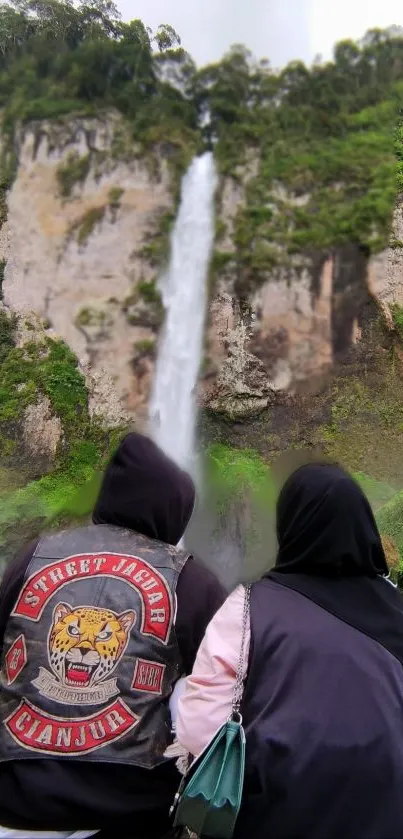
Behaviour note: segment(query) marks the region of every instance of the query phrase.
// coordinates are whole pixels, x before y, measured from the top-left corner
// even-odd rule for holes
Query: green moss
[[[403,563],[403,493],[399,492],[390,501],[380,508],[377,514],[377,523],[381,533],[392,539],[396,546]]]
[[[7,196],[15,177],[18,163],[16,154],[13,147],[12,143],[7,135],[3,136],[3,140],[2,149],[0,153],[0,229],[7,218],[8,213]]]
[[[4,310],[0,309],[0,365],[5,360],[10,352],[14,347],[15,342],[16,320],[15,315],[10,315]]]
[[[214,293],[217,281],[220,279],[226,270],[236,259],[236,254],[222,251],[215,249],[212,256],[209,267],[208,286],[209,294],[210,298]]]
[[[206,485],[217,494],[218,502],[224,511],[230,501],[246,492],[250,492],[255,496],[265,500],[272,507],[276,496],[276,491],[268,464],[264,462],[257,452],[251,449],[238,449],[222,444],[213,444],[208,449],[205,464],[205,473]]]
[[[156,341],[152,338],[148,338],[137,341],[134,345],[135,355],[144,357],[145,356],[153,356],[155,352],[155,347]]]
[[[403,307],[395,303],[396,304],[392,304],[390,308],[394,326],[399,338],[403,341]]]
[[[161,299],[161,295],[156,285],[155,279],[150,281],[140,281],[137,285],[137,291],[139,296],[146,302],[150,304],[160,303]]]
[[[116,210],[120,208],[121,204],[121,200],[124,193],[124,189],[120,187],[114,187],[109,190],[108,197],[109,205],[111,208]]]
[[[43,396],[48,397],[53,414],[61,419],[63,434],[55,459],[53,472],[9,494],[0,485],[0,546],[3,556],[9,556],[21,542],[34,536],[45,522],[57,516],[66,523],[75,517],[79,518],[86,514],[94,500],[91,488],[108,454],[122,432],[118,428],[112,432],[103,429],[99,423],[91,420],[88,411],[88,396],[84,378],[78,367],[77,359],[64,342],[46,338],[40,343],[32,342],[21,347],[14,346],[15,320],[0,310],[0,456],[3,469],[16,462],[22,465],[21,422],[25,409]],[[83,486],[81,498],[76,497],[79,486]]]
[[[161,269],[167,261],[169,256],[170,239],[170,235],[175,219],[175,214],[170,210],[159,215],[156,220],[154,229],[145,245],[141,249],[138,254],[142,258],[148,261],[150,265],[157,269]]]
[[[358,241],[373,253],[383,250],[388,244],[393,211],[396,199],[396,161],[391,138],[397,117],[396,100],[391,100],[385,109],[385,101],[374,107],[371,122],[367,113],[365,131],[359,119],[360,113],[344,128],[343,136],[322,136],[297,125],[274,125],[271,131],[261,137],[260,148],[254,151],[258,164],[258,174],[247,183],[244,203],[239,209],[235,219],[233,240],[236,247],[236,269],[240,284],[247,290],[263,282],[279,267],[288,267],[296,254],[328,249],[341,244]],[[245,140],[235,145],[231,152],[234,156],[232,172],[244,162]],[[400,149],[403,139],[403,130],[394,147]],[[382,118],[375,119],[378,107]],[[220,151],[217,147],[218,160],[220,164]]]
[[[88,420],[87,395],[84,378],[78,369],[76,358],[64,342],[46,339],[43,344],[30,344],[20,348],[14,347],[10,323],[4,330],[3,347],[0,370],[0,432],[9,433],[8,425],[12,422],[17,423],[21,419],[24,409],[41,394],[49,398],[53,413],[60,418],[68,441],[69,434]]]
[[[56,174],[61,196],[66,198],[70,196],[74,187],[78,184],[82,184],[86,179],[89,173],[91,164],[91,159],[89,154],[80,157],[77,153],[73,152],[68,157],[65,163],[61,164],[58,168]]]
[[[161,296],[154,280],[148,281],[141,281],[135,285],[132,291],[123,302],[122,309],[126,316],[128,323],[133,326],[140,326],[153,329],[158,329],[163,322],[164,312]]]
[[[106,312],[98,309],[94,309],[89,307],[85,307],[80,310],[75,320],[77,326],[82,327],[101,327],[106,321],[107,317]]]
[[[105,213],[105,206],[96,206],[98,207],[93,207],[86,211],[82,217],[75,223],[72,229],[76,234],[78,244],[81,246],[85,245],[87,241],[97,226],[103,221]]]
[[[222,241],[225,237],[227,233],[227,224],[223,220],[219,218],[218,214],[220,209],[218,205],[216,208],[216,242]]]
[[[353,476],[358,483],[370,502],[374,510],[377,510],[396,496],[396,490],[388,484],[377,480],[362,472],[356,472]]]
[[[48,355],[40,362],[35,361],[38,386],[50,400],[53,412],[60,418],[64,429],[74,429],[83,421],[88,419],[88,396],[84,377],[78,369],[76,357],[64,342],[48,341]]]

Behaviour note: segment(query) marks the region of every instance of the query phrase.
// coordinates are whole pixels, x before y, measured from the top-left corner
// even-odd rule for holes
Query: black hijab
[[[94,509],[93,520],[94,524],[108,524],[127,528],[156,540],[175,545],[180,541],[192,514],[195,498],[195,489],[192,479],[164,454],[152,440],[137,433],[130,433],[122,441],[112,457],[104,476],[100,492]]]
[[[282,573],[299,572],[322,576],[343,577],[388,575],[388,569],[380,537],[370,504],[356,482],[339,466],[318,463],[302,466],[288,478],[280,494],[277,505],[277,535],[279,547],[275,569]]]
[[[277,504],[277,524],[278,552],[275,566],[268,576],[279,584],[297,591],[339,618],[380,643],[403,663],[403,600],[400,594],[385,578],[389,573],[379,533],[369,502],[356,482],[339,466],[317,463],[302,466],[289,477],[281,491]]]

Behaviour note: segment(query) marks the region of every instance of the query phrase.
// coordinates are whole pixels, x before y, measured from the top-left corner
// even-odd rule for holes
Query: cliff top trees
[[[246,205],[236,217],[235,242],[240,265],[248,260],[248,272],[258,279],[261,271],[267,271],[280,254],[316,247],[323,248],[354,238],[375,251],[385,245],[395,193],[394,135],[399,167],[399,184],[403,184],[402,130],[395,128],[403,98],[403,32],[398,28],[369,31],[360,44],[345,40],[335,46],[333,61],[322,64],[317,61],[310,68],[295,60],[279,72],[272,69],[268,61],[256,62],[245,47],[235,44],[219,62],[199,69],[180,44],[180,38],[168,23],[161,25],[154,34],[139,20],[123,23],[113,0],[17,0],[0,6],[0,105],[3,109],[3,130],[12,131],[16,121],[60,116],[71,112],[91,114],[104,107],[117,108],[132,123],[133,138],[148,150],[160,142],[180,150],[178,172],[202,144],[213,144],[220,171],[236,176],[239,165],[253,157],[257,174],[248,186]],[[279,181],[293,197],[306,196],[306,203],[297,207],[273,194]]]

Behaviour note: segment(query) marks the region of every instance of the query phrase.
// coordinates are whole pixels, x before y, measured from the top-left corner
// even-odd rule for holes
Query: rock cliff
[[[132,145],[128,151],[123,122],[111,112],[103,118],[33,124],[20,133],[18,144],[18,168],[8,199],[8,217],[1,233],[0,257],[5,265],[2,289],[4,302],[12,311],[29,316],[34,312],[69,345],[84,365],[88,365],[96,376],[109,376],[125,409],[134,415],[143,406],[148,394],[150,369],[155,339],[162,315],[152,260],[152,242],[157,245],[162,222],[173,207],[168,168],[162,156],[157,171],[137,157]]]
[[[3,266],[3,303],[21,316],[40,315],[46,326],[68,343],[85,369],[96,376],[98,393],[102,393],[102,380],[112,380],[118,400],[104,408],[116,414],[118,404],[133,417],[144,420],[158,333],[164,317],[156,283],[168,254],[168,233],[176,210],[168,155],[162,152],[151,160],[139,155],[126,133],[121,117],[110,111],[100,117],[36,123],[26,126],[18,136],[18,167],[8,198],[8,217],[0,234],[0,259]],[[341,359],[361,337],[363,320],[376,301],[393,325],[391,305],[401,303],[402,287],[400,282],[402,207],[397,205],[392,247],[369,263],[363,250],[352,244],[292,260],[287,267],[275,267],[259,284],[239,285],[235,264],[234,226],[249,182],[256,174],[257,162],[252,156],[236,177],[222,176],[217,203],[217,243],[201,397],[211,411],[238,418],[254,415],[272,403],[274,393],[293,393],[317,385],[334,361]],[[285,196],[279,185],[275,194]]]
[[[148,156],[139,153],[120,116],[110,111],[96,118],[77,118],[28,124],[18,135],[16,172],[7,200],[7,218],[0,232],[0,258],[3,301],[8,311],[17,315],[19,345],[27,343],[35,332],[46,338],[62,339],[75,354],[86,388],[90,420],[117,429],[134,420],[144,427],[158,337],[164,319],[158,284],[169,254],[169,233],[178,205],[177,177],[170,166],[169,145]],[[278,260],[256,278],[239,274],[237,226],[248,186],[256,176],[258,162],[252,155],[234,175],[221,175],[217,194],[216,245],[212,264],[209,312],[199,394],[204,414],[203,427],[208,437],[228,437],[236,444],[252,445],[270,456],[288,446],[326,444],[338,457],[346,455],[337,435],[346,433],[345,404],[352,402],[354,389],[370,375],[370,393],[375,394],[389,369],[388,348],[403,329],[403,319],[399,320],[403,297],[401,278],[403,207],[398,202],[389,248],[371,259],[363,247],[351,243]],[[54,458],[65,433],[44,389],[24,410],[22,438],[29,454],[34,448],[43,461]],[[292,195],[277,183],[274,198],[303,205],[308,197]],[[357,441],[354,451],[358,466],[366,464]],[[361,420],[348,435],[362,439]],[[345,423],[334,428],[335,415]]]

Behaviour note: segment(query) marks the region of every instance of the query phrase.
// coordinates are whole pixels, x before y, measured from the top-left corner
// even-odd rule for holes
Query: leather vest
[[[151,768],[164,760],[163,753],[172,738],[168,702],[174,683],[182,673],[180,657],[174,629],[177,580],[188,556],[182,551],[121,528],[104,525],[92,525],[44,537],[39,544],[27,570],[23,586],[6,627],[0,677],[0,761],[53,757],[108,762]]]

